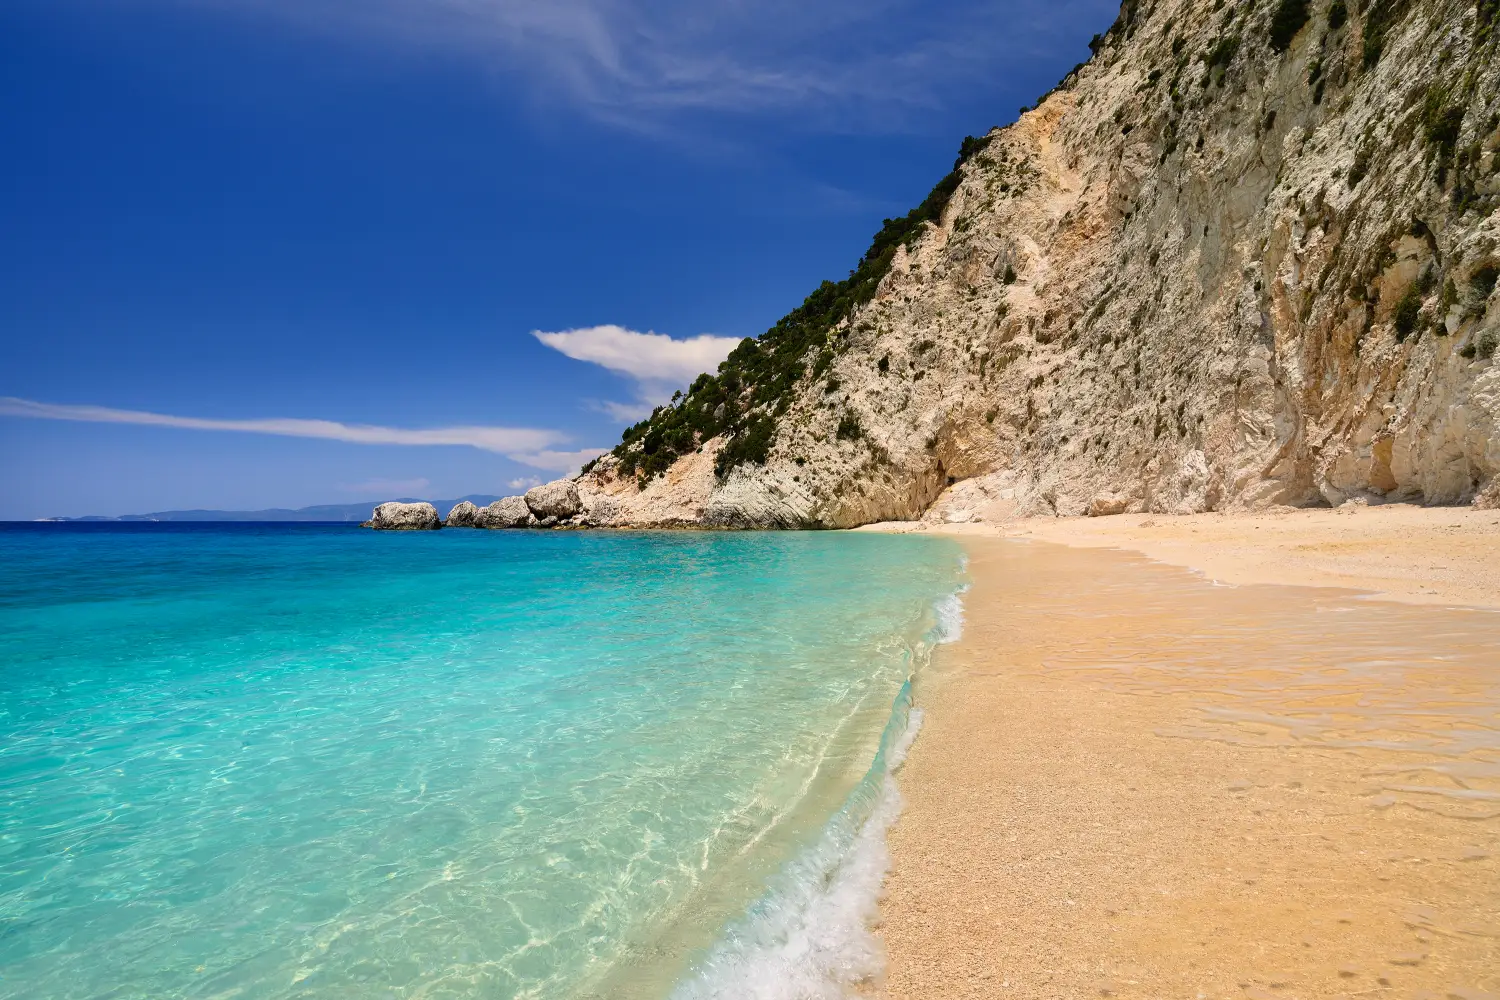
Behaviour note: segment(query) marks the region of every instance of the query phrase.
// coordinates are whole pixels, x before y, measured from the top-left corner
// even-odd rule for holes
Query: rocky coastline
[[[524,495],[504,497],[482,508],[467,500],[453,506],[446,518],[441,518],[432,503],[385,502],[374,508],[371,519],[361,525],[376,530],[436,530],[445,528],[505,529],[606,527],[594,514],[597,504],[585,504],[576,479],[559,479],[530,489]]]

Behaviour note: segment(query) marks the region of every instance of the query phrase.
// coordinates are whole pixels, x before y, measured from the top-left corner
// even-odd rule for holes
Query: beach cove
[[[1500,604],[1493,582],[1500,559],[1500,514],[1394,506],[1259,514],[1050,519],[999,524],[886,525],[884,530],[945,532],[962,539],[970,557],[965,636],[938,653],[915,687],[925,724],[899,777],[906,808],[890,834],[892,866],[881,911],[889,997],[1440,997],[1475,1000],[1500,992]]]
[[[883,525],[884,533],[443,532],[385,536],[342,527],[36,527],[9,531],[4,623],[8,675],[4,792],[11,861],[3,887],[5,996],[191,996],[207,988],[258,997],[349,995],[691,997],[1425,997],[1484,1000],[1500,987],[1500,612],[1494,600],[1500,513],[1394,506],[1330,511]]]

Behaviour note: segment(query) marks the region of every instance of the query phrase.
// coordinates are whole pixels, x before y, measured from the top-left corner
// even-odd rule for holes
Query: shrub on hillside
[[[1210,70],[1218,67],[1226,67],[1231,63],[1239,48],[1239,37],[1231,35],[1221,39],[1200,58]]]
[[[1492,262],[1481,265],[1472,272],[1468,280],[1472,292],[1481,303],[1487,301],[1493,291],[1500,276],[1500,266]]]
[[[1393,322],[1398,343],[1403,342],[1416,329],[1421,309],[1421,295],[1417,282],[1413,282],[1398,301],[1393,314]]]
[[[1370,165],[1372,154],[1371,148],[1367,145],[1358,149],[1346,177],[1347,186],[1352,189],[1367,175]]]
[[[1487,359],[1493,357],[1500,345],[1500,334],[1493,330],[1487,330],[1459,351],[1460,356],[1470,359],[1478,358]]]
[[[1446,159],[1452,157],[1462,126],[1465,111],[1462,103],[1448,104],[1448,93],[1444,88],[1435,85],[1429,89],[1424,99],[1422,114],[1423,135],[1427,142],[1437,148],[1440,155]]]
[[[763,465],[767,460],[774,439],[775,423],[771,418],[761,415],[754,418],[738,433],[734,435],[718,454],[715,465],[716,475],[722,479],[735,467],[748,463]]]
[[[1279,53],[1285,52],[1309,19],[1307,0],[1281,0],[1272,17],[1269,40],[1273,50]]]
[[[1398,21],[1409,5],[1395,0],[1372,0],[1364,11],[1362,54],[1363,65],[1367,68],[1374,67],[1383,53],[1387,33]]]
[[[836,430],[836,440],[842,440],[854,441],[861,438],[863,433],[862,427],[858,419],[852,412],[846,411],[842,416]]]

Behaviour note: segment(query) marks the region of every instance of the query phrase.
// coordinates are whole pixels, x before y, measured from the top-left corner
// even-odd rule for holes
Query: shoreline
[[[801,827],[805,839],[737,913],[723,922],[710,946],[678,969],[662,999],[681,1000],[724,996],[728,984],[752,984],[755,997],[865,996],[882,974],[884,958],[876,921],[887,866],[887,837],[903,806],[896,776],[922,726],[922,713],[915,703],[915,687],[939,651],[959,639],[963,629],[962,596],[969,586],[960,567],[949,591],[926,606],[930,616],[918,635],[909,631],[903,643],[912,655],[905,679],[893,695],[873,740],[862,740],[869,754],[851,754],[844,763],[866,762],[834,808],[818,825]],[[849,777],[855,770],[841,769]]]
[[[887,952],[886,997],[1164,996],[1279,998],[1364,995],[1482,1000],[1500,992],[1500,734],[1495,717],[1500,622],[1484,610],[1500,603],[1482,587],[1495,573],[1500,514],[1410,507],[1243,515],[877,527],[958,535],[971,557],[964,637],[938,653],[917,685],[925,722],[899,777],[905,808],[888,836],[892,860],[879,926]],[[1389,561],[1408,579],[1357,572]],[[1428,545],[1425,562],[1405,562]]]
[[[1361,592],[1364,596],[1398,602],[1500,608],[1500,511],[1457,507],[1424,507],[1412,504],[1350,505],[1335,509],[1278,508],[1270,511],[1181,515],[1149,514],[950,523],[934,521],[882,522],[853,530],[892,532],[934,532],[966,539],[996,537],[1029,538],[1075,547],[1119,549],[1141,553],[1154,561],[1193,570],[1211,580],[1241,586],[1265,584],[1336,588]]]

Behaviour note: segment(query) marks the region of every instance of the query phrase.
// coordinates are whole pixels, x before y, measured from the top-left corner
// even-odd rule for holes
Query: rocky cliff
[[[965,141],[955,168],[908,217],[888,221],[848,281],[826,284],[760,339],[744,342],[722,368],[637,427],[577,482],[589,522],[597,524],[828,527],[921,516],[947,489],[945,508],[1033,513],[1182,512],[1389,497],[1448,504],[1500,502],[1500,296],[1495,293],[1500,260],[1500,2],[1463,0],[1164,0],[1126,3],[1092,56],[1014,124]]]

